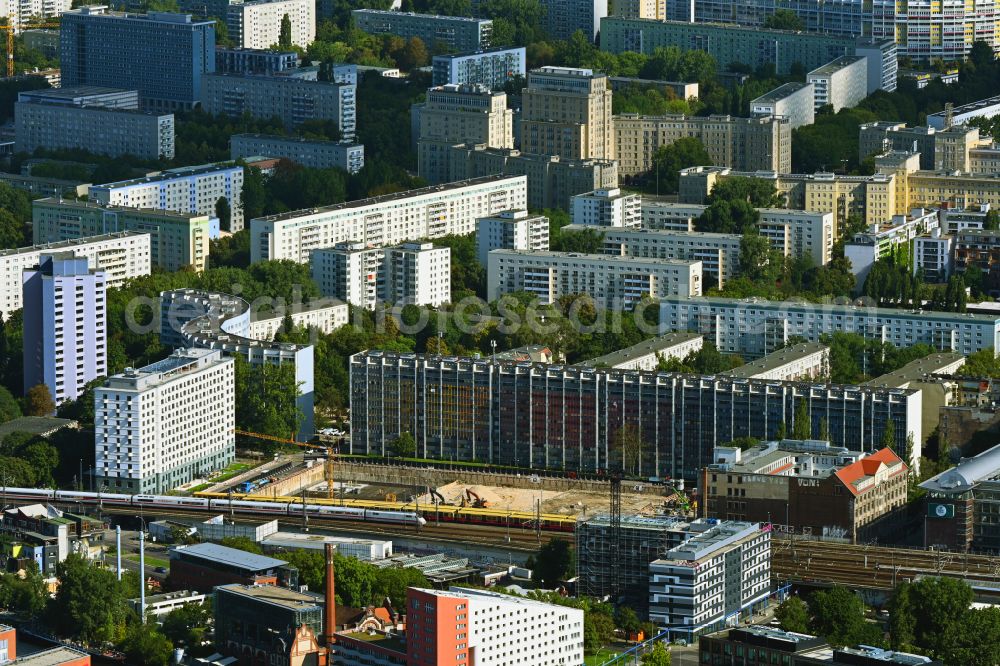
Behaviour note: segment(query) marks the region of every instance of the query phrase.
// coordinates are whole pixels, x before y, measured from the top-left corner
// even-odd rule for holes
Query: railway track
[[[839,543],[778,537],[772,541],[772,577],[777,581],[825,585],[836,584],[873,589],[888,590],[903,582],[912,581],[921,576],[943,576],[1000,585],[1000,557],[936,551],[881,547],[873,545]]]

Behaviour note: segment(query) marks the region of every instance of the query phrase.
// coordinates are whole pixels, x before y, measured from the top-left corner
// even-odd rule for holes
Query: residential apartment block
[[[339,142],[309,139],[294,136],[251,134],[238,134],[230,136],[230,151],[232,160],[260,156],[286,159],[306,167],[321,169],[338,168],[353,174],[361,170],[364,165],[364,145],[347,141]]]
[[[315,299],[308,304],[279,309],[267,315],[259,312],[254,314],[249,326],[248,337],[263,341],[272,341],[278,331],[283,329],[286,315],[290,317],[294,326],[309,329],[314,329],[326,335],[349,323],[349,307],[347,303],[334,299]],[[205,531],[199,526],[199,534]]]
[[[907,127],[905,123],[897,122],[878,121],[862,124],[859,129],[859,159],[863,160],[890,151],[911,151],[920,153],[920,170],[934,170],[995,173],[994,169],[985,172],[981,165],[975,165],[976,160],[975,153],[992,145],[990,138],[981,138],[977,128],[957,124],[941,130],[928,126]]]
[[[574,225],[627,228],[638,228],[641,223],[641,195],[623,192],[618,188],[605,188],[579,194],[571,197],[571,218]]]
[[[497,249],[537,251],[547,251],[549,247],[549,218],[539,215],[532,215],[524,210],[501,211],[497,215],[477,219],[476,226],[477,257],[481,265],[487,266],[490,251]]]
[[[547,33],[556,39],[569,40],[575,32],[580,31],[591,41],[596,41],[599,33],[601,20],[608,15],[608,9],[609,3],[605,0],[574,0],[570,3],[559,0],[541,0],[540,4],[545,10],[544,26]]]
[[[23,274],[23,318],[24,334],[23,357],[23,385],[25,393],[34,386],[44,384],[49,390],[56,405],[78,398],[87,383],[107,374],[107,319],[106,276],[103,271],[90,269],[87,257],[78,257],[69,251],[41,255],[36,266],[25,270]]]
[[[88,89],[62,88],[42,94],[33,92],[20,93],[15,106],[15,144],[19,152],[33,153],[37,149],[57,150],[80,149],[102,155],[117,157],[126,155],[153,160],[173,158],[175,153],[175,126],[173,113],[162,114],[97,105],[92,106],[71,97]]]
[[[150,238],[150,253],[152,264],[168,271],[176,271],[188,265],[198,272],[206,268],[209,251],[209,219],[206,215],[99,205],[93,202],[48,198],[33,201],[32,210],[33,243],[37,244],[76,240],[97,235],[125,232],[148,233]]]
[[[822,427],[840,445],[870,452],[879,446],[890,421],[897,450],[905,450],[907,438],[922,442],[921,391],[910,389],[834,385],[530,363],[514,360],[441,357],[369,350],[351,357],[352,454],[383,455],[402,431],[414,435],[419,457],[489,462],[538,469],[555,468],[571,471],[595,471],[623,464],[614,443],[617,432],[628,424],[643,432],[643,448],[632,465],[638,475],[694,479],[711,458],[715,445],[742,437],[773,440],[780,429],[793,430],[805,407],[810,431],[818,433]]]
[[[299,66],[299,54],[294,51],[272,51],[268,49],[254,49],[235,47],[220,47],[216,46],[216,72],[250,75],[273,75],[291,71]]]
[[[813,123],[815,118],[815,96],[814,87],[811,83],[791,82],[782,85],[750,102],[751,115],[764,117],[768,116],[787,119],[790,130]]]
[[[416,37],[422,40],[429,51],[438,52],[444,47],[447,51],[464,52],[478,51],[489,47],[492,30],[492,20],[484,19],[368,9],[352,9],[352,16],[357,28],[371,34],[378,35],[386,34],[399,36],[407,39]]]
[[[649,619],[662,630],[670,629],[693,637],[726,626],[734,619],[751,615],[760,607],[764,607],[771,592],[771,528],[755,523],[708,519],[703,522],[694,522],[689,528],[689,537],[649,564]]]
[[[678,203],[670,201],[653,200],[648,198],[642,200],[640,209],[641,219],[641,227],[648,229],[664,229],[684,231],[695,231],[695,222],[703,213],[707,207],[701,204]]]
[[[483,84],[449,84],[428,89],[426,101],[413,106],[412,112],[416,117],[417,174],[432,183],[450,182],[451,178],[450,160],[453,146],[467,143],[480,144],[493,148],[503,148],[512,149],[514,145],[512,120],[513,112],[507,108],[507,97],[503,91],[493,92]]]
[[[239,231],[244,225],[241,199],[244,173],[243,167],[227,163],[218,163],[172,169],[141,178],[90,186],[88,196],[90,200],[101,205],[166,210],[215,217],[219,199],[225,199],[229,206],[230,218],[227,231]]]
[[[833,213],[815,212],[773,208],[758,208],[758,229],[761,235],[769,238],[773,247],[786,256],[797,257],[810,257],[817,266],[827,265],[833,259],[833,247],[836,236]]]
[[[897,347],[908,347],[918,343],[926,343],[940,350],[951,350],[967,355],[988,348],[997,349],[1000,344],[1000,318],[995,316],[840,305],[769,301],[759,299],[699,298],[682,298],[668,297],[663,299],[660,319],[663,330],[693,331],[701,334],[722,352],[739,353],[752,357],[765,355],[786,345],[790,337],[794,336],[815,342],[822,335],[840,331],[862,334],[871,339],[891,343]]]
[[[936,210],[914,209],[907,215],[894,215],[889,222],[879,225],[873,225],[870,230],[858,233],[844,243],[844,255],[851,263],[852,271],[855,275],[858,291],[862,287],[873,265],[880,259],[891,256],[902,246],[908,251],[917,236],[939,229],[939,218]]]
[[[971,267],[979,268],[986,276],[994,275],[1000,268],[1000,230],[967,229],[959,232],[955,235],[954,250],[954,265],[956,271],[963,272]]]
[[[521,135],[521,151],[527,154],[554,155],[567,160],[582,160],[589,159],[608,160],[615,159],[614,126],[612,116],[612,91],[604,74],[588,69],[547,66],[531,71],[528,76],[528,85],[522,92]]]
[[[705,232],[651,229],[634,229],[612,228],[601,231],[603,238],[603,252],[613,257],[631,257],[693,261],[701,262],[703,273],[712,277],[720,289],[727,281],[739,276],[740,245],[742,237],[736,234],[709,233]],[[575,224],[564,226],[561,233],[569,233],[585,231],[591,227]]]
[[[238,48],[268,49],[273,45],[279,44],[283,18],[288,15],[291,31],[291,44],[305,49],[314,41],[316,33],[316,8],[314,0],[251,0],[230,2],[225,18],[229,36]]]
[[[237,118],[248,112],[254,118],[265,120],[277,117],[290,129],[298,128],[302,123],[313,120],[326,120],[335,122],[343,139],[352,139],[356,131],[356,86],[281,76],[263,76],[232,74],[213,74],[204,76],[202,106],[206,112],[217,115],[222,114]]]
[[[717,447],[711,464],[704,469],[699,484],[705,499],[701,508],[702,515],[732,520],[744,520],[774,524],[783,532],[826,537],[845,538],[854,543],[867,538],[878,521],[906,504],[909,469],[907,464],[889,448],[869,454],[832,445],[824,440],[785,440],[763,443],[742,452],[738,447]],[[907,453],[911,460],[919,451]]]
[[[779,349],[761,358],[756,359],[721,374],[733,377],[779,380],[784,381],[806,381],[821,380],[830,376],[830,350],[827,345],[817,342],[803,342]]]
[[[151,110],[190,109],[201,100],[202,77],[215,71],[215,30],[213,21],[193,21],[190,15],[162,12],[150,12],[146,15],[111,12],[105,6],[93,5],[71,10],[62,14],[60,36],[60,67],[63,87],[90,85],[138,90],[144,108]]]
[[[614,117],[616,151],[620,172],[624,177],[647,173],[653,166],[653,156],[659,148],[670,145],[682,138],[696,138],[703,144],[713,164],[730,165],[734,168],[752,171],[759,170],[785,172],[791,169],[791,123],[786,119],[773,117],[735,118],[728,116],[691,117],[682,115],[646,116],[635,114],[621,114]]]
[[[542,304],[553,304],[563,295],[586,293],[593,299],[596,307],[604,309],[630,309],[646,297],[656,299],[669,295],[699,296],[702,288],[702,262],[695,260],[669,259],[543,251],[494,250],[489,253],[487,288],[488,300],[492,302],[504,294],[523,291],[534,294]]]
[[[476,220],[507,210],[527,208],[527,183],[524,177],[489,176],[481,178],[385,195],[318,208],[291,212],[251,220],[251,258],[253,262],[270,259],[285,259],[306,263],[312,250],[332,247],[342,241],[355,241],[377,246],[386,246],[414,240],[428,239],[451,234],[469,234],[475,232]]]
[[[436,307],[451,301],[451,251],[449,247],[436,248],[431,242],[410,242],[385,249],[384,282],[384,300],[396,304],[426,305]]]
[[[632,346],[592,359],[576,364],[587,367],[603,367],[630,370],[656,370],[661,360],[675,359],[682,360],[701,349],[703,345],[703,339],[701,335],[684,332],[674,332],[648,340],[645,340]]]
[[[330,248],[319,248],[312,251],[309,260],[313,279],[323,295],[340,299],[355,306],[373,310],[380,300],[384,300],[385,289],[384,284],[385,250],[380,247],[373,247],[360,242],[342,241]]]
[[[867,59],[862,56],[847,55],[839,57],[807,73],[807,83],[812,85],[814,90],[814,103],[817,110],[827,105],[831,106],[834,113],[843,108],[851,108],[868,95],[868,70]]]
[[[95,424],[96,484],[106,484],[110,490],[137,493],[161,493],[226,466],[235,458],[235,421],[234,364],[219,351],[200,349],[176,350],[170,357],[139,369],[128,368],[124,373],[112,376],[95,390]]]
[[[42,255],[54,255],[69,252],[87,260],[89,268],[104,273],[107,287],[121,287],[125,280],[146,275],[151,272],[150,234],[128,231],[0,251],[0,312],[9,313],[22,308],[24,302],[22,296],[22,271],[36,267]]]
[[[434,86],[473,84],[483,85],[493,90],[503,89],[504,85],[516,77],[526,75],[526,51],[524,47],[498,47],[475,52],[434,55],[432,62],[433,76],[432,82]]]

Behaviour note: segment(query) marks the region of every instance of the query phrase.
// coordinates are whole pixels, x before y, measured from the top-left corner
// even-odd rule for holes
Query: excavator
[[[428,485],[428,494],[432,495],[432,500],[436,502],[439,506],[441,506],[448,504],[445,499],[443,495],[436,489]]]
[[[462,499],[462,506],[471,506],[475,508],[488,508],[488,502],[480,497],[478,494],[469,489],[465,489],[465,494]]]

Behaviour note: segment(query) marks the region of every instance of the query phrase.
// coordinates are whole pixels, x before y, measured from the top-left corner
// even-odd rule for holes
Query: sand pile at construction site
[[[535,501],[542,499],[542,512],[575,516],[588,515],[607,512],[609,508],[609,494],[576,490],[560,491],[548,491],[537,489],[524,489],[468,484],[456,481],[437,488],[448,504],[461,505],[464,496],[468,500],[465,490],[470,490],[486,502],[488,507],[496,509],[529,512],[535,511]],[[634,513],[649,514],[657,512],[662,507],[663,499],[654,495],[623,493],[622,498],[623,511]],[[425,495],[420,498],[421,503],[433,503],[433,498],[429,495]]]

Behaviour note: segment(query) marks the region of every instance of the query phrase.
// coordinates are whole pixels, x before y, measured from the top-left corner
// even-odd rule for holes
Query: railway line
[[[912,581],[922,576],[948,576],[1000,587],[1000,557],[945,552],[883,547],[873,545],[849,544],[779,537],[772,540],[772,576],[774,581],[822,585],[840,584],[858,588],[888,590],[903,582]]]

